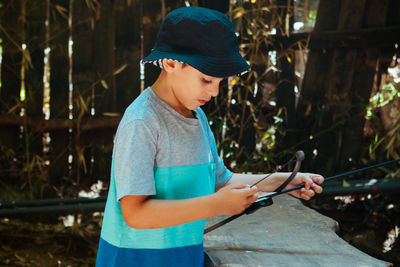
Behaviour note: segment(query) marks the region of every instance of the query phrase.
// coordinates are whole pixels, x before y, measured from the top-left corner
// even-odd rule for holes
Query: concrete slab
[[[235,267],[244,266],[248,267],[255,266],[325,266],[329,267],[346,266],[388,266],[389,263],[376,259],[355,248],[339,237],[335,232],[337,222],[303,205],[301,201],[289,195],[282,195],[274,198],[274,204],[269,207],[263,208],[250,215],[245,215],[205,235],[204,240],[205,250],[215,266],[230,266]],[[220,216],[207,220],[206,228],[227,217]]]

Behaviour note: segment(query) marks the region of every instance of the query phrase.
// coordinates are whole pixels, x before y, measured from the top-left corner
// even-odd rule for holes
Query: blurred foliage
[[[101,216],[88,215],[75,216],[75,223],[67,227],[62,222],[56,223],[42,223],[38,222],[34,223],[28,222],[24,219],[14,219],[10,220],[6,219],[0,219],[0,263],[11,266],[94,266],[97,252],[97,246],[101,224]]]
[[[370,150],[372,158],[375,158],[377,153],[386,153],[386,157],[396,158],[400,158],[400,112],[400,83],[395,83],[394,81],[389,83],[382,86],[381,90],[377,93],[371,98],[371,102],[367,109],[369,117],[372,120],[377,119],[377,114],[373,111],[377,112],[381,108],[387,106],[390,114],[393,119],[393,128],[386,132],[377,132],[374,139],[371,145],[370,144],[371,150]],[[400,170],[395,175],[400,175]],[[382,135],[379,139],[378,135]]]
[[[267,87],[274,82],[275,73],[280,71],[276,68],[276,55],[264,49],[272,44],[271,34],[277,31],[286,32],[288,27],[286,20],[282,19],[282,13],[288,6],[278,6],[276,1],[259,0],[257,1],[237,1],[231,6],[231,10],[228,14],[231,18],[240,40],[240,47],[242,54],[251,66],[250,72],[240,77],[233,77],[221,86],[221,93],[205,108],[220,149],[223,153],[223,159],[227,166],[237,172],[266,172],[271,171],[281,162],[290,157],[294,151],[289,149],[284,151],[278,151],[276,144],[276,137],[278,133],[284,135],[281,126],[284,122],[285,112],[284,108],[277,110],[275,106],[268,104],[275,101],[274,88]],[[283,55],[290,59],[293,55],[293,49],[289,48]]]
[[[377,193],[364,196],[357,196],[317,198],[304,203],[339,222],[340,229],[338,234],[345,240],[354,246],[372,256],[392,263],[396,266],[400,264],[400,239],[398,235],[400,223],[400,198],[398,194],[385,194]],[[367,120],[365,132],[365,145],[369,147],[368,153],[363,160],[365,165],[400,158],[400,110],[400,85],[399,81],[400,67],[396,55],[393,61],[391,75],[384,76],[387,80],[370,99],[370,103],[366,108],[366,116]],[[398,178],[400,174],[399,162],[382,168],[372,170],[362,174],[362,176],[356,175],[345,179],[361,179],[365,180]],[[383,125],[385,120],[387,125]]]

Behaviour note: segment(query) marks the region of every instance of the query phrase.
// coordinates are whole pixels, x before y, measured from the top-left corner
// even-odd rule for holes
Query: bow
[[[286,166],[296,160],[296,164],[292,172],[288,178],[272,193],[263,196],[258,198],[253,204],[249,206],[246,210],[239,214],[231,216],[212,226],[205,229],[204,234],[208,233],[245,214],[250,214],[254,212],[260,208],[269,206],[273,204],[272,198],[279,195],[300,189],[304,187],[304,185],[294,187],[289,189],[283,190],[287,185],[291,182],[298,172],[300,168],[301,162],[304,158],[304,151],[297,151],[293,157],[287,162],[283,165],[276,168],[273,173],[269,174],[258,181],[257,181],[253,186],[275,173],[279,171]],[[359,172],[363,172],[370,169],[376,168],[393,163],[400,161],[400,158],[396,159],[373,165],[347,172],[333,176],[324,179],[324,183],[325,182],[345,176],[351,175]]]
[[[292,172],[288,178],[277,188],[274,191],[274,193],[281,192],[294,178],[297,174],[299,170],[301,165],[301,161],[304,160],[304,151],[297,151],[293,157],[283,165],[279,166],[271,173],[262,178],[255,183],[250,186],[252,187],[271,176],[273,174],[281,170],[288,165],[295,161],[296,162]],[[212,226],[205,229],[204,234],[205,234],[222,226],[231,221],[240,217],[245,214],[250,214],[263,207],[271,206],[273,203],[272,197],[267,197],[268,195],[261,197],[253,203],[241,213],[236,215],[231,216]]]

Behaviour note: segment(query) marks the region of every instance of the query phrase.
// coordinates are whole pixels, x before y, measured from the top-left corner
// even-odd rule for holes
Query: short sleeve
[[[206,132],[210,146],[214,162],[216,165],[216,188],[218,188],[222,186],[232,177],[233,173],[226,167],[224,163],[220,157],[218,152],[214,135],[209,125],[208,120],[206,116],[200,108],[198,109],[199,119],[202,120],[202,125]]]
[[[156,131],[149,129],[148,125],[141,119],[137,119],[124,124],[117,132],[114,145],[114,154],[113,158],[114,162],[114,175],[116,186],[118,200],[127,195],[153,195],[156,193],[154,179],[154,164],[155,160],[157,135]]]

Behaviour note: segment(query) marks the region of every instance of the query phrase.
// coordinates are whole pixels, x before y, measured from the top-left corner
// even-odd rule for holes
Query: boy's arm
[[[320,184],[325,180],[321,175],[310,173],[298,173],[292,181],[285,189],[287,189],[304,184],[304,188],[290,192],[290,194],[303,199],[308,200],[315,195],[315,193],[322,193],[322,187],[318,185]],[[256,185],[259,190],[265,192],[272,192],[282,184],[290,175],[290,173],[279,172],[273,174],[269,177]],[[256,183],[268,174],[242,174],[234,173],[231,178],[222,188],[226,186],[231,186],[237,184],[245,184],[252,185]]]
[[[213,194],[205,196],[187,199],[175,200],[170,200],[152,199],[147,196],[138,196],[128,195],[120,199],[121,209],[125,223],[130,227],[137,229],[148,229],[169,227],[198,220],[219,215],[231,215],[241,213],[257,199],[257,189],[248,187],[242,184],[234,184],[236,185],[225,186]]]

